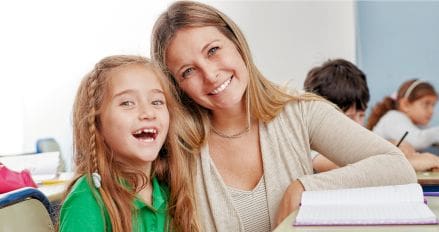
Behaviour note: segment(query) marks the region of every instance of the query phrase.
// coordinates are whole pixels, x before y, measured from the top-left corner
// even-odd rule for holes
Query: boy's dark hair
[[[366,75],[357,67],[352,63],[343,59],[338,59],[334,60],[329,60],[322,64],[321,66],[315,67],[309,71],[304,83],[304,89],[309,92],[312,92],[325,98],[338,106],[341,110],[346,111],[352,106],[355,106],[356,110],[360,110],[365,111],[370,98],[369,91],[367,84]]]

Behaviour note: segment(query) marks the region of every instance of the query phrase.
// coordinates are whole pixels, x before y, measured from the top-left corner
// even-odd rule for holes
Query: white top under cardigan
[[[334,189],[384,185],[416,183],[416,175],[410,164],[397,148],[377,135],[364,128],[347,117],[333,106],[323,101],[302,101],[289,103],[279,115],[267,124],[259,123],[260,142],[267,195],[267,201],[271,224],[274,225],[275,216],[281,200],[286,189],[292,181],[298,178],[306,190]],[[203,231],[237,232],[244,231],[243,225],[228,189],[210,157],[207,143],[197,158],[196,189],[198,214]],[[326,172],[313,175],[312,163],[309,154],[311,149],[325,155],[331,160],[340,166],[344,167]]]
[[[403,134],[407,131],[409,132],[404,141],[408,143],[414,147],[418,151],[422,150],[431,146],[435,143],[439,143],[439,127],[432,127],[423,129],[415,125],[407,115],[402,112],[395,110],[390,110],[381,118],[373,129],[373,132],[388,140],[393,140],[398,141],[402,138]]]

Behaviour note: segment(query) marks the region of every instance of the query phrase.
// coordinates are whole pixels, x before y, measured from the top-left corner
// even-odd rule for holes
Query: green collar
[[[161,187],[156,177],[152,177],[152,189],[153,187],[152,194],[152,209],[157,210],[163,208],[165,203],[167,202],[166,187]],[[144,207],[148,207],[151,208],[151,206],[147,205],[143,200],[141,200],[137,195],[134,201],[134,205],[136,209],[140,209]]]

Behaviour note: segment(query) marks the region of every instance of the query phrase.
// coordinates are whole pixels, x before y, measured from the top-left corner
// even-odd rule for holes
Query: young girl
[[[384,98],[384,100],[376,105],[373,109],[367,124],[367,128],[371,129],[379,135],[388,140],[399,141],[406,131],[410,132],[404,140],[411,145],[418,151],[423,150],[434,144],[439,142],[439,127],[434,127],[426,128],[432,117],[435,105],[437,101],[437,94],[432,85],[424,81],[416,79],[412,79],[403,83],[400,87],[397,93],[396,99],[389,97]]]
[[[67,195],[61,208],[59,230],[67,231],[197,231],[192,180],[189,170],[195,161],[178,144],[179,136],[184,136],[183,131],[178,129],[175,115],[179,115],[180,108],[170,95],[172,87],[167,83],[165,77],[145,58],[137,56],[112,56],[102,59],[83,80],[78,90],[73,111],[74,142],[76,177],[67,190]]]

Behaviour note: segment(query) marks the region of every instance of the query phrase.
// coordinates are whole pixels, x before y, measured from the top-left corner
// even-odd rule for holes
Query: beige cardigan
[[[333,106],[323,101],[303,101],[288,104],[280,114],[268,124],[259,123],[260,140],[270,219],[272,226],[280,202],[286,189],[291,182],[298,178],[307,190],[315,190],[412,183],[416,182],[416,175],[410,164],[396,147],[351,120]],[[243,231],[243,226],[229,193],[209,154],[207,144],[202,150],[197,162],[196,188],[198,212],[203,231],[213,231],[228,232]],[[337,164],[344,167],[327,172],[313,175],[312,164],[309,155],[311,149],[325,155]]]

